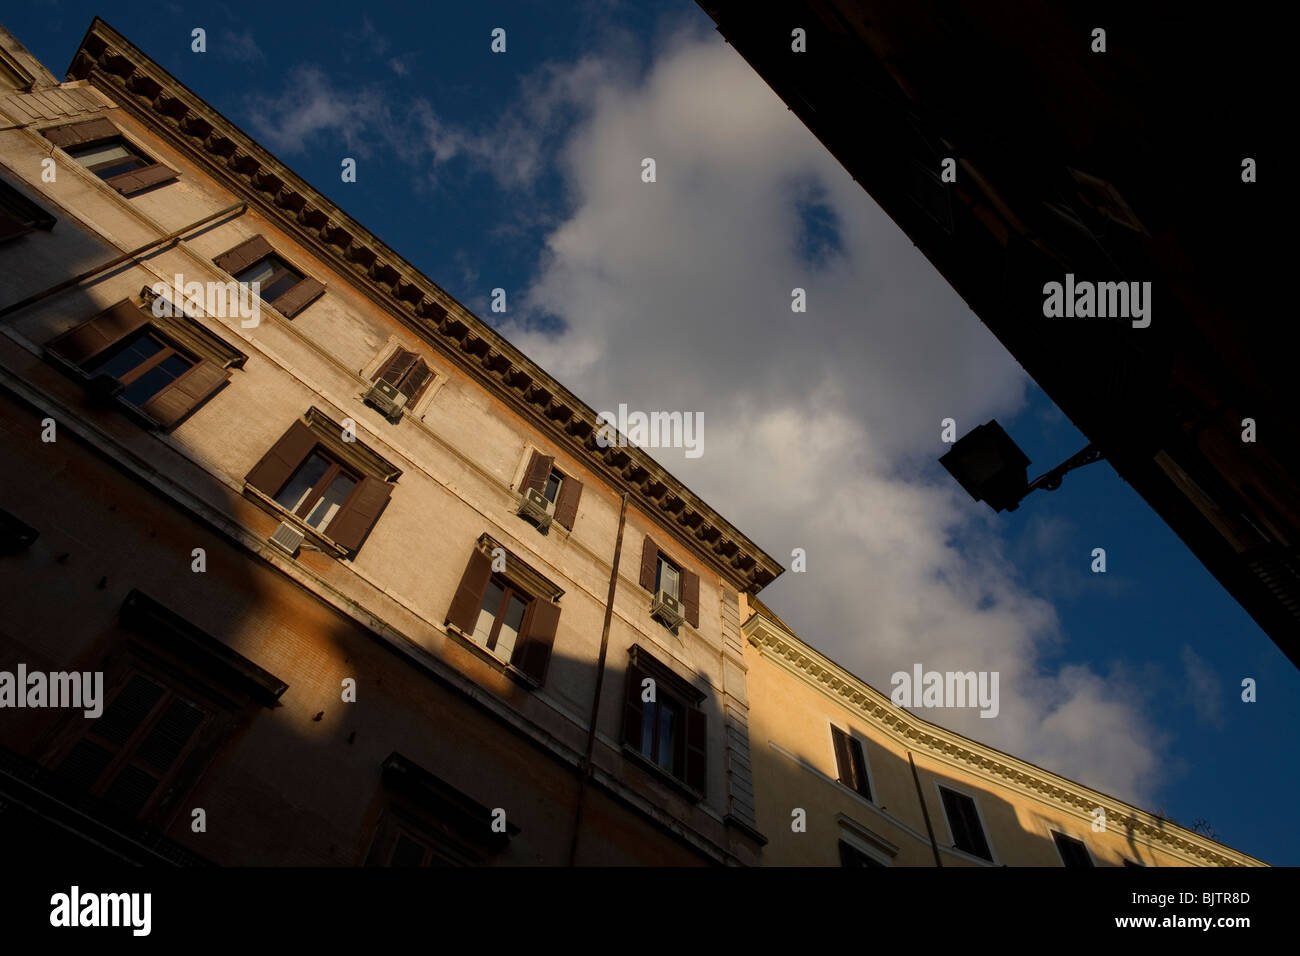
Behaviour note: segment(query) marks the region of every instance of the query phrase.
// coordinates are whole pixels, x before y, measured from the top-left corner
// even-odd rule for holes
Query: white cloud
[[[1019,585],[983,505],[973,506],[952,481],[918,479],[918,468],[941,454],[940,420],[956,417],[959,431],[1021,407],[1024,374],[916,249],[734,51],[715,37],[680,35],[669,41],[647,76],[635,80],[585,60],[568,79],[554,71],[536,116],[560,116],[564,97],[590,112],[565,141],[560,160],[572,201],[573,214],[549,235],[541,271],[525,299],[525,315],[559,315],[568,329],[558,336],[532,331],[526,319],[503,331],[594,407],[705,412],[705,455],[690,461],[679,451],[656,453],[674,473],[788,566],[792,547],[807,549],[808,572],[785,574],[764,596],[804,639],[888,693],[890,674],[920,661],[926,668],[1000,671],[1001,715],[992,721],[968,712],[930,710],[922,715],[1034,762],[1129,799],[1145,800],[1158,782],[1160,740],[1144,717],[1140,696],[1120,672],[1050,664],[1062,640],[1054,608]],[[838,252],[814,264],[800,255],[800,200],[819,193],[838,226]],[[791,313],[791,288],[807,289],[808,313]],[[658,182],[641,183],[642,158],[656,159]],[[505,181],[518,184],[531,170],[503,165]],[[526,112],[517,136],[530,140]]]

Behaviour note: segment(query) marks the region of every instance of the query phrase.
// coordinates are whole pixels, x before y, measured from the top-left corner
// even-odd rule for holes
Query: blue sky
[[[470,5],[317,4],[307,19],[275,5],[34,3],[7,9],[2,23],[60,77],[95,12],[482,317],[489,319],[595,408],[703,410],[707,453],[697,462],[663,451],[661,461],[789,568],[792,548],[807,549],[809,572],[785,575],[762,596],[811,644],[887,691],[889,674],[918,662],[942,669],[999,669],[1004,713],[990,721],[931,711],[923,716],[1183,822],[1209,821],[1218,840],[1277,864],[1300,864],[1300,841],[1285,811],[1297,783],[1288,728],[1300,720],[1300,674],[1106,462],[1070,474],[1059,491],[1034,493],[1016,513],[997,515],[965,498],[938,464],[940,419],[957,418],[959,435],[995,415],[1032,459],[1031,478],[1086,444],[907,241],[725,43],[694,2],[667,3],[485,3]],[[507,289],[509,312],[494,317],[487,305],[493,287]],[[790,313],[790,288],[808,290],[808,314]],[[639,182],[641,157],[656,157],[658,182]],[[208,53],[190,52],[190,29],[207,29]],[[358,159],[358,182],[340,182],[342,157]],[[1240,702],[1241,678],[1257,680],[1258,703]],[[1092,548],[1106,548],[1107,574],[1090,573]],[[489,51],[492,28],[506,29],[507,53]],[[689,354],[672,345],[690,335]]]

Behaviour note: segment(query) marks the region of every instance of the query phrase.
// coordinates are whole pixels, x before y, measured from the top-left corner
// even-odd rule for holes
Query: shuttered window
[[[560,614],[559,604],[533,593],[511,577],[509,570],[514,562],[507,556],[505,574],[492,572],[492,557],[482,548],[476,547],[472,552],[444,622],[455,627],[463,634],[517,669],[539,685],[544,684],[555,640]]]
[[[226,358],[218,349],[205,356],[178,342],[152,322],[149,311],[124,300],[48,343],[48,350],[76,367],[97,392],[117,397],[137,408],[161,427],[171,429],[223,387],[230,377],[230,370],[209,355]]]
[[[623,742],[625,746],[701,795],[706,792],[707,770],[707,718],[683,680],[639,649],[626,672]]]
[[[281,257],[266,239],[259,235],[243,242],[214,259],[214,263],[242,283],[258,282],[260,299],[273,305],[286,318],[294,318],[323,293],[325,285],[316,279],[308,276]]]
[[[969,796],[941,786],[940,791],[953,842],[955,848],[992,862],[992,856],[987,839],[980,821],[975,801]]]
[[[653,594],[662,589],[681,602],[686,622],[695,628],[699,628],[699,592],[700,580],[698,575],[683,568],[665,554],[648,534],[644,539],[639,581],[642,587]]]
[[[554,505],[553,521],[571,531],[576,520],[583,484],[576,478],[562,472],[554,466],[554,457],[545,455],[533,450],[520,487],[521,494],[534,489]]]
[[[29,199],[21,192],[0,178],[0,242],[15,238],[35,230],[49,230],[55,225],[55,218]]]
[[[157,678],[133,671],[99,717],[56,768],[56,773],[73,787],[103,798],[108,804],[134,818],[143,815],[151,806],[177,770],[210,713],[205,706],[169,688]]]
[[[411,408],[433,379],[433,374],[424,360],[412,351],[398,347],[382,365],[371,381],[385,381],[407,397],[407,407]]]
[[[1052,830],[1054,841],[1065,867],[1070,868],[1093,868],[1095,865],[1085,844],[1081,841]]]
[[[179,178],[179,173],[164,164],[156,162],[137,146],[124,137],[110,120],[101,118],[43,130],[43,134],[51,143],[64,149],[72,158],[102,179],[121,194],[130,196],[147,188]]]
[[[871,795],[866,768],[866,764],[861,742],[839,728],[832,725],[831,729],[836,759],[839,782],[849,787],[869,799]]]
[[[347,460],[323,440],[323,435],[299,420],[294,423],[245,477],[246,483],[305,525],[321,534],[351,554],[355,554],[387,505],[393,485],[382,477],[367,473],[354,462]]]

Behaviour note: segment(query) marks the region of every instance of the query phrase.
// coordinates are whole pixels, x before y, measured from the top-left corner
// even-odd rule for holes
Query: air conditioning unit
[[[401,415],[408,397],[395,386],[385,381],[381,380],[374,383],[365,396],[365,402],[377,408],[388,418],[395,418]]]
[[[291,557],[295,556],[299,547],[305,539],[304,533],[288,522],[281,522],[269,539],[270,543],[286,553]]]
[[[684,622],[684,612],[680,601],[663,590],[656,591],[651,607],[651,614],[662,621],[671,628],[676,628]]]
[[[517,514],[535,521],[542,528],[548,528],[554,514],[554,503],[550,501],[538,490],[531,488],[524,490],[517,510]]]

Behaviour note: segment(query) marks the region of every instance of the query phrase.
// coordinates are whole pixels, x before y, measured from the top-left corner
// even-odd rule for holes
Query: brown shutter
[[[583,487],[582,483],[569,476],[565,476],[560,491],[555,511],[554,520],[567,529],[572,530],[576,517],[577,510]]]
[[[74,364],[80,365],[137,330],[149,322],[151,317],[148,312],[127,300],[123,300],[50,342],[47,348]]]
[[[854,777],[854,790],[870,799],[870,790],[865,765],[865,759],[860,740],[850,737],[849,742],[852,755],[852,762]]]
[[[545,485],[553,467],[554,457],[542,455],[539,451],[534,451],[527,468],[520,489],[521,493],[531,489],[540,492],[544,491]]]
[[[522,635],[523,640],[514,649],[512,663],[539,684],[544,683],[554,642],[561,609],[558,605],[544,599],[538,598],[532,601]]]
[[[395,351],[384,363],[375,377],[372,381],[384,381],[395,386],[401,381],[402,377],[415,359],[415,354],[399,346]]]
[[[40,131],[50,142],[59,147],[66,148],[121,135],[118,129],[108,118],[99,118]]]
[[[681,573],[682,577],[682,600],[686,620],[689,625],[695,628],[699,628],[699,591],[700,579],[697,574],[683,569]]]
[[[472,634],[478,619],[480,608],[486,588],[491,576],[491,560],[486,553],[476,547],[471,554],[461,581],[448,611],[445,623],[453,624],[468,635]]]
[[[237,274],[266,256],[274,253],[273,247],[259,234],[247,240],[217,257],[213,261],[218,267],[233,275]]]
[[[357,551],[367,535],[377,521],[391,494],[393,484],[378,478],[366,475],[353,491],[324,531],[336,543],[353,553]]]
[[[644,540],[643,551],[640,570],[640,585],[653,593],[655,588],[659,550],[654,541],[647,535]]]
[[[155,163],[146,167],[109,178],[105,182],[123,195],[130,195],[162,182],[178,178],[180,174],[163,164]]]
[[[641,699],[642,682],[647,675],[643,670],[633,663],[629,663],[627,673],[623,730],[623,741],[637,751],[641,752],[642,736],[642,726],[644,705]]]
[[[837,727],[831,727],[837,766],[837,778],[841,784],[854,788],[853,776],[854,772],[849,736]]]
[[[707,718],[703,711],[690,706],[686,712],[686,773],[685,780],[688,785],[702,794],[706,792],[707,764]]]
[[[246,483],[270,497],[274,497],[284,486],[293,473],[309,455],[318,442],[317,437],[306,425],[299,421],[294,423],[248,474],[245,479]]]
[[[413,404],[420,395],[432,377],[432,373],[422,358],[418,358],[406,374],[400,385],[400,389],[408,398],[408,404]]]
[[[278,311],[287,318],[293,318],[322,294],[325,288],[324,284],[313,278],[308,277],[301,280],[272,303]]]
[[[207,359],[203,359],[143,405],[142,410],[165,428],[172,427],[223,386],[230,377],[230,371]]]

